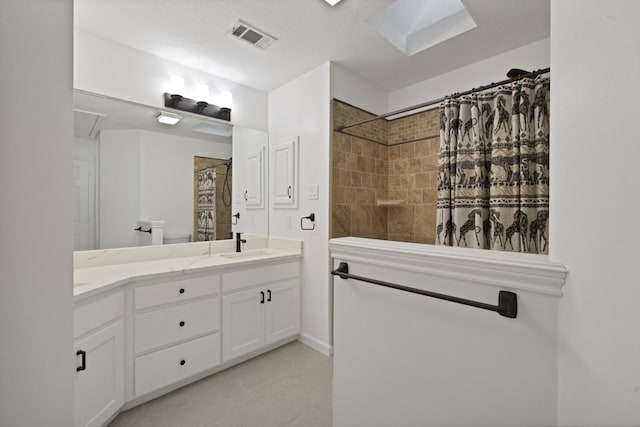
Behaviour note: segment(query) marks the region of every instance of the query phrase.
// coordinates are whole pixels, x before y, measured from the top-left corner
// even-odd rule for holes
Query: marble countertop
[[[242,251],[240,258],[231,258],[236,255],[233,250],[229,250],[229,242],[219,243],[213,242],[188,244],[168,245],[163,248],[151,247],[144,247],[120,249],[111,249],[76,253],[74,275],[74,296],[76,301],[133,282],[161,277],[174,276],[178,277],[185,274],[218,270],[222,268],[236,268],[258,264],[273,260],[295,259],[302,256],[302,243],[298,241],[260,239]]]

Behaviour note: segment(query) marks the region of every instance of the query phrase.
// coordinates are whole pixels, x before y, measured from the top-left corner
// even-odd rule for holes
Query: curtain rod
[[[446,96],[440,98],[394,111],[350,124],[338,127],[334,130],[338,131],[368,123],[374,121],[391,116],[396,115],[423,108],[440,103],[452,96]],[[468,95],[477,92],[485,90],[513,82],[525,78],[529,78],[550,72],[550,68],[544,68],[546,69],[541,69],[512,78],[471,89],[461,93],[456,93],[452,95],[456,97]]]

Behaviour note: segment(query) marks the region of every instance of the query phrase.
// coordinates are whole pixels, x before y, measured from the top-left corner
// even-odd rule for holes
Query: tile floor
[[[296,341],[268,353],[235,366],[120,414],[108,427],[254,427],[272,426],[285,427],[331,427],[332,423],[332,359]]]

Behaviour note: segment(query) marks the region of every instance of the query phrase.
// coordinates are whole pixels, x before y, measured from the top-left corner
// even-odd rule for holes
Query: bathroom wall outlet
[[[319,196],[319,185],[317,184],[313,184],[308,186],[308,199],[311,200],[318,200]]]
[[[285,229],[291,229],[291,217],[290,215],[287,215],[284,217]]]

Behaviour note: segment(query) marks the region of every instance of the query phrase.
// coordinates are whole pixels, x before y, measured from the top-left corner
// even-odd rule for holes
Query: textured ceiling
[[[393,0],[344,0],[332,7],[322,0],[75,0],[75,24],[77,28],[148,53],[260,90],[269,91],[330,60],[337,63],[386,90],[394,90],[427,79],[549,36],[550,0],[467,0],[463,2],[478,25],[475,29],[409,57],[402,53],[386,41],[366,23],[370,17],[390,4]],[[239,19],[244,20],[278,39],[269,49],[262,51],[225,35]]]

